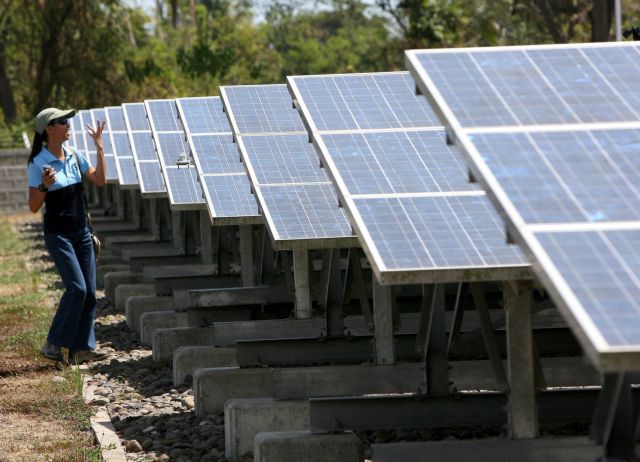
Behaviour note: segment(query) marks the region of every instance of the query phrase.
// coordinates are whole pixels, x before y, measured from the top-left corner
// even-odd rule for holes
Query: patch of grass
[[[36,426],[47,421],[56,428],[56,432],[46,431],[29,443],[39,460],[43,455],[46,461],[59,462],[102,462],[100,449],[96,447],[90,425],[91,408],[85,404],[82,398],[83,377],[80,370],[62,365],[56,366],[40,356],[39,349],[47,334],[54,311],[61,294],[53,285],[59,278],[42,247],[37,245],[42,235],[32,226],[24,226],[25,219],[33,221],[37,216],[5,216],[0,222],[0,359],[6,358],[4,364],[10,364],[15,370],[10,379],[15,386],[11,393],[0,397],[0,414],[10,412],[17,419],[24,419]],[[12,437],[7,434],[0,436],[0,440]],[[63,378],[53,380],[55,375]]]

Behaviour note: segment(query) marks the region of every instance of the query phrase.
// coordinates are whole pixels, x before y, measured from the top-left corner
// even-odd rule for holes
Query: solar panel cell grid
[[[274,185],[263,185],[260,189],[265,204],[269,204],[268,213],[277,230],[279,239],[307,239],[340,238],[351,235],[351,229],[338,205],[338,200],[333,185],[327,184],[313,184],[278,186]]]
[[[576,131],[521,133],[478,134],[470,136],[478,151],[518,210],[526,223],[552,223],[640,220],[640,156],[636,155],[640,146],[640,133],[636,130]]]
[[[340,75],[296,78],[296,84],[303,95],[305,104],[313,117],[313,121],[318,130],[344,130],[423,127],[437,125],[437,118],[426,103],[415,96],[413,89],[414,83],[408,73],[381,73],[374,76],[370,74]]]
[[[346,216],[338,204],[334,189],[320,165],[300,117],[294,107],[286,85],[265,85],[263,86],[221,87],[221,96],[234,130],[242,158],[276,247],[284,249],[337,247],[353,245],[354,241]]]
[[[305,130],[301,120],[296,111],[292,107],[292,100],[285,85],[265,85],[261,86],[247,86],[221,87],[221,92],[231,109],[233,122],[236,126],[235,130],[237,134],[258,134],[288,132],[301,132]]]
[[[250,183],[245,173],[235,175],[205,176],[204,180],[206,184],[208,199],[211,203],[216,217],[221,218],[245,217],[258,216],[259,214],[257,202],[251,192]]]
[[[640,81],[623,75],[640,70],[640,46],[635,42],[503,48],[485,52],[473,49],[442,52],[412,51],[407,53],[407,61],[423,91],[436,102],[464,152],[475,175],[490,192],[502,211],[511,232],[529,251],[538,263],[533,267],[582,341],[586,351],[601,369],[607,371],[636,370],[640,355],[640,325],[637,299],[640,294],[640,212],[640,149],[638,101]],[[471,79],[493,88],[492,96],[502,92],[494,107],[500,112],[510,111],[511,120],[495,119],[472,101],[459,85],[468,86]],[[508,94],[503,90],[515,80],[513,54],[527,59],[532,72],[525,86]],[[474,63],[476,69],[437,68],[438,62],[459,60],[461,56]],[[540,100],[529,98],[537,87],[543,95]],[[454,82],[446,78],[456,73],[460,77]]]
[[[231,129],[227,118],[223,111],[223,107],[219,98],[215,97],[209,97],[207,98],[184,98],[180,99],[181,108],[185,117],[189,124],[188,128],[190,133],[194,135],[202,133],[231,133]]]
[[[236,145],[233,140],[228,119],[224,113],[222,103],[219,97],[201,97],[199,98],[183,98],[176,101],[189,142],[211,219],[214,224],[236,224],[257,222],[259,216],[257,204],[253,195]]]
[[[194,146],[194,150],[197,154],[197,162],[198,162],[203,174],[244,173],[244,168],[241,163],[237,147],[230,135],[192,135],[191,138]]]
[[[182,123],[179,119],[179,114],[176,100],[171,99],[167,100],[145,100],[145,105],[152,130],[155,146],[161,165],[161,170],[164,176],[171,205],[174,209],[178,207],[182,209],[197,209],[204,204],[203,192],[199,182],[195,166],[190,164],[191,155],[189,146],[187,142]],[[183,159],[189,162],[185,166],[177,163]]]
[[[155,147],[144,107],[144,103],[125,103],[122,107],[132,152],[137,175],[139,179],[141,194],[165,195],[166,191],[165,183],[160,168],[159,160],[155,151]]]
[[[250,154],[250,161],[256,176],[256,181],[261,184],[312,183],[329,181],[325,173],[320,167],[314,148],[308,141],[308,134],[298,135],[248,136],[243,137],[242,142]]]
[[[452,155],[451,149],[443,142],[444,131],[398,132],[335,134],[322,134],[322,139],[331,156],[335,165],[346,185],[348,194],[414,193],[475,190],[479,187],[468,182],[466,165],[460,156]]]

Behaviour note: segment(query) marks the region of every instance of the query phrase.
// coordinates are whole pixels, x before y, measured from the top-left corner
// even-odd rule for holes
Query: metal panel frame
[[[160,164],[160,168],[165,182],[170,205],[172,211],[194,211],[204,210],[206,206],[202,185],[200,185],[200,192],[203,198],[203,202],[197,203],[177,203],[171,188],[167,170],[168,166],[164,164],[164,159],[161,153],[159,134],[155,126],[153,118],[150,114],[151,113],[149,104],[155,102],[165,102],[167,101],[176,105],[176,99],[149,99],[144,101],[145,109],[151,129],[151,133],[154,140],[157,156]],[[186,139],[184,130],[180,130],[181,134]],[[196,176],[199,185],[200,183],[199,178]],[[169,132],[160,132],[164,134]],[[187,168],[195,168],[190,166]]]
[[[213,202],[208,189],[205,184],[205,177],[209,177],[222,176],[214,174],[205,174],[201,165],[201,162],[198,156],[193,140],[193,135],[188,128],[184,111],[181,101],[187,99],[195,99],[216,98],[220,99],[220,97],[195,97],[193,98],[176,98],[176,104],[184,129],[189,147],[190,147],[198,175],[203,191],[210,220],[213,226],[236,225],[242,225],[261,224],[263,221],[260,214],[253,216],[250,215],[233,217],[229,216],[225,217],[217,216],[213,207]],[[230,126],[228,131],[215,133],[216,136],[226,136],[233,137],[233,133]],[[238,176],[247,175],[243,167],[243,172],[238,174]],[[241,160],[238,155],[238,163],[241,164]],[[197,135],[203,135],[201,132]]]
[[[532,267],[535,274],[545,287],[578,338],[585,351],[593,363],[602,371],[627,371],[640,369],[640,344],[634,346],[616,347],[609,346],[585,310],[536,237],[534,231],[524,221],[468,136],[468,133],[489,132],[493,133],[496,129],[472,130],[463,128],[442,96],[417,59],[417,55],[425,50],[407,50],[405,54],[405,64],[414,77],[418,89],[428,100],[445,125],[450,140],[456,144],[465,157],[471,173],[488,193],[492,201],[505,221],[509,233],[522,247],[533,261]],[[452,50],[429,50],[429,53],[480,53],[488,51],[528,49],[551,49],[570,48],[639,46],[633,42],[609,43],[520,46],[514,47],[464,48]],[[640,128],[640,122],[633,123],[581,124],[562,125],[555,130],[578,130]],[[509,127],[510,132],[549,131],[550,126]],[[609,224],[604,225],[609,229],[629,229],[629,224]],[[582,229],[595,229],[600,227],[587,223]],[[632,229],[640,229],[639,221]],[[538,225],[534,229],[538,231],[542,228]],[[575,226],[571,229],[579,230],[580,226]]]
[[[136,105],[141,105],[144,109],[144,103],[139,102],[137,103],[125,103],[122,105],[124,118],[131,147],[138,177],[140,183],[139,187],[143,198],[164,198],[168,197],[164,176],[161,175],[164,186],[164,191],[151,191],[149,192],[145,191],[145,186],[140,164],[140,162],[157,164],[159,170],[160,168],[159,161],[155,152],[156,156],[156,160],[146,160],[142,161],[138,159],[137,152],[137,148],[134,141],[133,133],[148,133],[150,137],[152,137],[151,130],[132,130],[127,108]]]
[[[95,128],[96,120],[96,111],[102,111],[105,117],[104,121],[107,122],[107,115],[106,108],[95,108],[91,109],[91,113],[92,123]],[[115,177],[110,177],[109,172],[106,172],[106,180],[107,184],[119,185],[117,170],[117,167]],[[108,170],[107,167],[108,166],[107,161],[108,158],[113,158],[114,164],[117,164],[114,153],[104,150],[105,166],[105,170]],[[105,123],[105,130],[109,136],[109,141],[111,149],[113,149],[113,144],[111,143],[110,130],[108,124],[109,123]],[[97,157],[97,151],[95,151],[96,155]],[[103,135],[104,137],[104,130]]]
[[[283,239],[277,233],[276,227],[270,212],[265,206],[265,202],[256,173],[252,166],[250,157],[242,140],[242,136],[260,135],[264,136],[275,135],[307,135],[305,131],[264,133],[241,133],[235,119],[233,111],[229,104],[226,87],[221,85],[220,94],[224,109],[233,130],[233,135],[247,174],[250,180],[253,192],[258,201],[260,211],[267,226],[275,250],[298,250],[358,247],[359,243],[355,236],[345,237],[323,238]],[[250,87],[284,86],[282,84],[275,84],[273,85],[251,85]],[[326,184],[331,184],[329,177]]]
[[[117,172],[119,185],[121,189],[131,189],[129,190],[139,189],[139,179],[137,169],[136,170],[137,184],[129,183],[124,183],[123,179],[124,177],[120,163],[120,157],[116,149],[113,136],[114,132],[127,134],[127,130],[111,130],[111,118],[109,114],[110,110],[119,110],[123,112],[122,116],[125,121],[126,126],[126,120],[124,115],[124,111],[121,106],[108,106],[104,108],[107,124],[110,128],[108,132],[114,152],[115,161]],[[130,148],[131,150],[131,141],[128,136]],[[134,159],[133,154],[130,158]],[[135,166],[135,159],[134,164]]]

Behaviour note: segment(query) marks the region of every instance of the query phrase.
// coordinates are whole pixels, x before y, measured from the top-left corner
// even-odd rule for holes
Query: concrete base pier
[[[168,311],[174,312],[175,306],[174,297],[160,297],[153,295],[145,295],[143,296],[130,296],[125,303],[125,307],[126,321],[129,328],[135,331],[139,331],[140,327],[140,318],[142,314],[147,312]]]
[[[298,431],[309,431],[309,405],[307,400],[291,401],[286,400],[278,401],[269,398],[259,399],[235,399],[227,401],[224,408],[225,422],[225,456],[230,460],[236,460],[253,450],[255,437],[258,433],[269,432]]]
[[[172,311],[158,311],[156,312],[147,312],[141,315],[140,319],[139,336],[141,344],[149,345],[153,343],[153,340],[159,330],[170,330],[176,328],[186,328],[188,321],[186,313],[180,313]],[[161,359],[172,359],[168,356]]]
[[[195,397],[197,414],[222,411],[227,400],[232,399],[259,398],[295,399],[306,399],[310,397],[361,395],[375,393],[393,393],[414,392],[422,387],[423,373],[422,364],[400,364],[388,366],[361,365],[294,368],[260,368],[256,369],[222,368],[199,369],[195,372],[193,388]]]
[[[321,336],[324,325],[324,320],[318,319],[278,319],[272,320],[222,322],[216,323],[209,327],[192,327],[173,330],[169,329],[159,330],[152,340],[153,358],[157,361],[170,360],[175,350],[181,346],[234,346],[237,341],[255,339],[270,339],[292,337],[308,337]]]
[[[126,302],[128,298],[134,296],[155,295],[155,284],[143,284],[120,284],[115,289],[115,309],[120,312],[125,312],[126,308]]]
[[[180,347],[174,352],[173,359],[173,382],[175,386],[185,383],[191,383],[193,380],[193,375],[197,369],[202,368],[231,367],[237,366],[236,355],[236,349],[232,347],[189,346]]]
[[[452,441],[413,442],[381,444],[372,444],[373,459],[377,462],[393,462],[402,461],[423,462],[456,462],[470,460],[500,462],[554,462],[577,461],[596,461],[602,454],[602,448],[590,441],[585,437],[566,437],[552,438],[543,438],[517,440],[501,439],[488,439],[465,441]]]
[[[142,283],[142,273],[135,273],[128,271],[117,271],[105,274],[104,279],[104,288],[106,297],[115,302],[115,294],[117,286],[124,284],[138,284]]]
[[[254,448],[254,462],[324,462],[328,461],[335,462],[359,462],[363,461],[361,443],[357,436],[353,433],[327,434],[318,435],[307,432],[267,432],[260,433],[255,437]]]

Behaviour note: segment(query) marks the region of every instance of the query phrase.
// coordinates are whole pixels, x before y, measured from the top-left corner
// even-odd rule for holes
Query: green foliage
[[[26,127],[31,133],[30,120],[39,110],[50,105],[81,108],[98,107],[143,99],[217,94],[219,85],[282,82],[286,75],[303,74],[382,71],[403,69],[403,49],[419,47],[483,46],[591,40],[595,4],[605,0],[376,0],[375,5],[359,0],[280,0],[270,3],[263,22],[255,23],[248,0],[183,0],[175,2],[176,9],[169,8],[174,2],[156,2],[156,13],[145,12],[122,0],[42,0],[30,2],[0,1],[0,145],[21,145],[20,131]],[[640,7],[634,0],[623,0],[626,27],[639,24]]]

